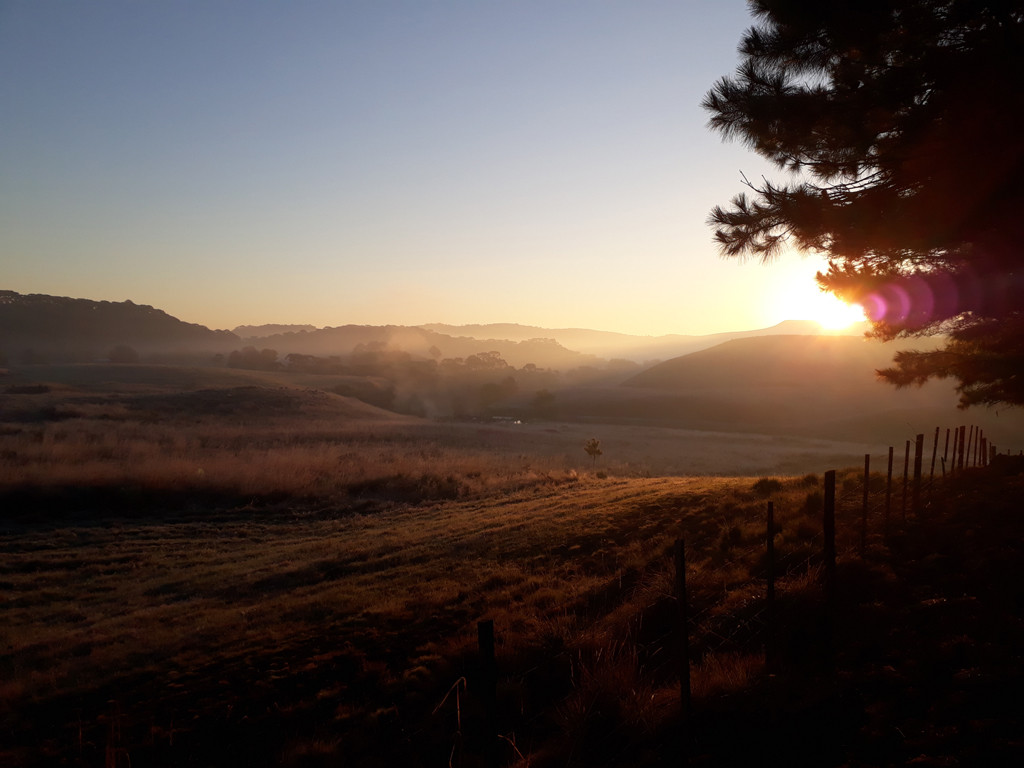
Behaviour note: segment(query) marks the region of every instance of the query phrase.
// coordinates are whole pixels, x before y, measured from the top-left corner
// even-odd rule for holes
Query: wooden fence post
[[[902,517],[904,523],[906,519],[908,486],[909,468],[910,446],[910,442],[908,439],[906,442],[904,467],[903,476],[902,503]]]
[[[961,451],[956,458],[956,473],[967,467],[967,463],[964,458],[967,444],[967,425],[961,426]]]
[[[688,605],[686,582],[685,544],[683,539],[679,539],[675,542],[673,550],[675,570],[675,593],[677,604],[677,654],[680,682],[680,700],[684,729],[684,744],[689,740],[689,723],[691,711],[691,694]],[[684,757],[687,751],[684,745]]]
[[[836,470],[828,470],[824,476],[824,499],[823,522],[824,547],[825,587],[827,601],[831,607],[835,597],[836,558],[835,537],[835,496]]]
[[[775,535],[774,514],[774,505],[772,501],[767,501],[766,549],[767,573],[766,608],[768,629],[765,655],[768,674],[774,674],[777,670],[775,611],[775,563],[774,540]]]
[[[956,463],[957,474],[964,468],[964,447],[966,436],[966,426],[959,426],[958,440],[957,443],[958,447]]]
[[[946,431],[944,451],[942,462],[943,472],[943,478],[945,478],[945,467],[947,466],[949,449],[950,435],[951,430],[947,427]]]
[[[892,477],[894,449],[891,445],[888,449],[887,479],[886,490],[886,496],[884,518],[884,526],[886,534],[888,533],[889,520],[891,509],[892,485]]]
[[[497,674],[495,652],[494,625],[493,620],[478,621],[478,643],[481,665],[480,677],[481,691],[484,707],[485,723],[484,745],[486,765],[490,768],[496,768],[498,759],[497,704],[496,698],[497,684]]]
[[[870,454],[865,454],[864,459],[864,472],[863,487],[862,510],[861,528],[860,537],[860,555],[863,557],[866,547],[867,530],[868,524],[867,520],[868,516],[869,489],[870,477]]]
[[[823,619],[823,630],[822,645],[830,664],[834,662],[834,643],[837,587],[836,582],[835,512],[835,498],[836,470],[828,470],[824,477],[824,505],[823,524],[824,542],[825,596],[826,602]]]
[[[913,511],[915,515],[919,515],[921,508],[921,494],[924,435],[920,434],[916,436],[915,445],[914,474],[913,497]]]
[[[936,427],[933,446],[933,450],[930,468],[929,483],[929,492],[931,491],[931,487],[934,483],[934,475],[937,453],[937,449],[939,438],[940,428]]]

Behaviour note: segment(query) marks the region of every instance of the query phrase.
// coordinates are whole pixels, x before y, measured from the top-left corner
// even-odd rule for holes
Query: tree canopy
[[[723,255],[771,261],[788,245],[825,255],[829,268],[817,278],[822,288],[864,307],[876,337],[938,336],[942,345],[938,350],[900,352],[881,376],[899,387],[922,383],[934,377],[955,379],[962,407],[980,403],[1024,404],[1024,139],[1024,2],[1020,0],[752,0],[749,4],[756,23],[742,37],[738,72],[717,82],[704,98],[711,128],[752,148],[785,172],[785,182],[743,179],[749,189],[709,215]]]

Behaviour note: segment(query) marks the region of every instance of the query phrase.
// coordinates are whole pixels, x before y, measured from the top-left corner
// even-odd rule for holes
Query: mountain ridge
[[[0,352],[30,360],[35,357],[96,358],[118,345],[132,346],[141,352],[164,352],[186,347],[192,350],[214,351],[241,341],[236,335],[227,330],[212,330],[199,324],[184,322],[159,309],[130,301],[116,302],[54,296],[43,294],[21,294],[8,290],[0,290]]]
[[[847,332],[827,332],[817,322],[801,320],[787,320],[770,327],[741,331],[728,331],[702,335],[682,334],[668,334],[653,336],[638,335],[581,328],[548,328],[510,323],[455,325],[434,323],[417,326],[450,335],[465,335],[480,339],[495,333],[506,333],[505,338],[527,338],[540,336],[553,339],[567,348],[605,358],[623,358],[639,363],[648,363],[655,360],[664,360],[704,349],[735,338],[769,335],[862,335],[867,324],[860,324]]]
[[[708,348],[731,339],[784,333],[822,334],[820,327],[809,321],[787,321],[768,328],[703,335],[670,334],[659,336],[645,336],[580,328],[553,329],[514,323],[455,325],[436,323],[414,326],[373,326],[352,324],[320,328],[307,324],[238,325],[234,330],[212,330],[199,324],[185,322],[149,305],[33,294],[2,290],[0,294],[0,353],[11,359],[53,356],[57,358],[84,360],[102,358],[113,346],[130,345],[142,353],[167,353],[185,348],[198,352],[226,354],[243,346],[274,349],[283,357],[291,353],[324,356],[350,355],[362,346],[405,352],[424,359],[465,358],[475,354],[498,352],[512,367],[532,364],[541,368],[562,369],[600,365],[616,360],[649,364]]]

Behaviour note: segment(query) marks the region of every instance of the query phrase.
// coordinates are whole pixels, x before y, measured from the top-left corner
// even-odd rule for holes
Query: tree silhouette
[[[603,455],[603,451],[600,446],[600,440],[596,438],[590,438],[584,445],[585,452],[592,457],[594,464],[596,464],[597,457]]]
[[[716,207],[708,217],[723,255],[771,261],[788,243],[827,256],[828,270],[817,275],[820,286],[842,298],[862,305],[872,323],[872,335],[882,338],[944,335],[940,350],[896,353],[895,366],[879,373],[896,386],[921,384],[933,377],[956,379],[962,408],[977,403],[1024,403],[1024,188],[1020,183],[1024,168],[1024,8],[1019,0],[866,0],[854,3],[758,0],[749,3],[756,22],[741,41],[742,63],[734,76],[720,79],[703,99],[713,128],[728,139],[738,139],[791,175],[787,183],[744,181],[750,190],[735,197],[728,208]]]

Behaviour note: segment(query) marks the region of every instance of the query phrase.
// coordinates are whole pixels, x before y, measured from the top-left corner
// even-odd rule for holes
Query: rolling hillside
[[[774,390],[811,389],[825,395],[845,393],[875,397],[885,385],[877,381],[875,370],[889,365],[897,347],[860,338],[799,335],[778,335],[737,339],[659,364],[633,377],[626,386],[677,390],[756,390],[760,398]]]
[[[557,393],[550,407],[561,419],[653,423],[691,429],[804,436],[898,444],[909,435],[933,430],[936,426],[968,423],[981,425],[997,444],[1018,445],[1024,442],[1024,416],[1019,409],[971,409],[967,414],[956,408],[956,395],[951,384],[935,381],[921,388],[898,390],[877,379],[874,371],[889,364],[897,347],[852,337],[804,336],[769,336],[737,339],[656,365],[630,378],[619,387],[566,389]]]
[[[240,339],[230,331],[211,330],[201,325],[184,322],[158,309],[130,301],[114,302],[0,291],[0,352],[10,359],[36,363],[42,359],[90,360],[105,356],[114,345],[129,345],[139,352],[165,352],[178,350],[224,352],[239,344]]]
[[[498,338],[523,341],[534,338],[549,338],[570,349],[604,358],[621,358],[641,363],[654,360],[665,360],[712,347],[732,339],[756,336],[797,334],[806,335],[819,335],[824,333],[818,324],[808,321],[786,321],[770,328],[701,335],[670,334],[659,336],[643,336],[579,328],[552,329],[514,324],[463,325],[427,324],[419,327],[452,336],[466,336],[479,339]],[[862,336],[864,327],[855,327],[843,333],[853,336]]]
[[[517,368],[531,363],[540,368],[568,369],[597,362],[594,356],[569,349],[549,338],[532,338],[520,340],[493,337],[480,339],[467,336],[455,337],[420,327],[347,325],[310,331],[304,330],[245,338],[244,343],[259,347],[276,349],[282,356],[291,353],[325,356],[350,354],[360,345],[382,347],[392,351],[400,351],[424,359],[464,358],[477,354],[495,351],[510,365]]]

